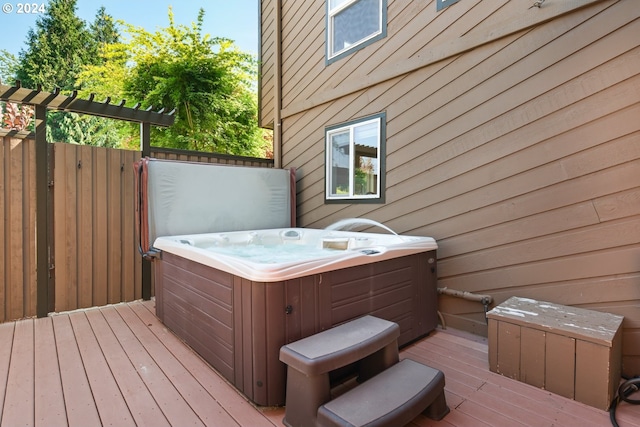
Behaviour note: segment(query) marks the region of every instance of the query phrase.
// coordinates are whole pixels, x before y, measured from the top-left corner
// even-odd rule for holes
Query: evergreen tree
[[[103,46],[118,43],[120,39],[120,35],[116,24],[112,16],[106,13],[106,9],[103,5],[97,12],[93,23],[91,24],[90,29],[93,41],[97,44],[98,50]]]
[[[20,66],[17,71],[17,78],[22,81],[23,86],[33,88],[40,85],[47,90],[53,90],[56,86],[65,92],[74,89],[77,76],[84,65],[92,62],[95,57],[94,43],[84,21],[76,16],[76,6],[77,0],[51,0],[44,15],[37,19],[35,29],[30,29],[27,36],[26,49],[20,52]]]
[[[132,127],[129,123],[93,116],[71,114],[60,125],[62,133],[66,134],[66,141],[72,143],[92,145],[106,147],[130,147],[127,141],[131,140]],[[120,36],[117,26],[112,16],[106,13],[106,9],[103,5],[97,12],[93,22],[89,28],[92,44],[91,63],[85,64],[83,68],[92,65],[103,65],[106,61],[103,52],[119,42]],[[109,92],[95,95],[99,98],[116,97],[117,93]],[[76,88],[81,88],[81,81],[76,79]],[[139,137],[136,145],[139,146]]]
[[[90,27],[76,15],[77,0],[51,0],[44,15],[37,20],[35,27],[29,30],[25,49],[20,52],[19,66],[16,75],[24,87],[33,88],[40,84],[45,90],[61,89],[62,93],[68,93],[78,88],[78,76],[85,66],[98,64],[101,58],[99,54],[109,43],[116,43],[119,39],[118,29],[113,19],[102,6],[98,11],[94,21]],[[51,142],[63,142],[104,146],[117,146],[121,137],[121,126],[113,121],[92,116],[83,116],[73,113],[49,112],[47,124],[47,140]]]

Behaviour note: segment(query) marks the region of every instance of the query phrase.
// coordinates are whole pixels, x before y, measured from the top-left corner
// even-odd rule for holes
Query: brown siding
[[[324,7],[312,2],[283,1],[283,167],[298,167],[298,221],[302,226],[323,227],[344,217],[368,217],[384,223],[399,233],[435,236],[439,244],[439,286],[493,295],[498,304],[513,294],[624,315],[623,357],[627,375],[639,372],[640,299],[637,289],[640,278],[640,64],[640,10],[633,1],[579,1],[547,3],[541,8],[527,9],[528,3],[499,0],[463,0],[437,14],[434,2],[406,2],[389,0],[388,37],[326,67],[324,63]],[[382,111],[387,112],[386,204],[324,205],[324,127]],[[439,307],[448,325],[486,334],[483,310],[480,304],[442,296]]]
[[[259,73],[259,89],[260,93],[259,100],[259,124],[260,126],[273,128],[275,79],[274,72],[276,57],[275,58],[276,40],[275,7],[279,2],[276,0],[266,0],[260,2],[260,15],[261,19],[260,28],[261,35],[260,42]]]
[[[282,73],[283,109],[297,97],[303,97],[310,93],[309,82],[325,72],[324,42],[325,36],[325,2],[297,2],[293,0],[284,0],[282,8],[282,24],[283,28],[282,39]]]

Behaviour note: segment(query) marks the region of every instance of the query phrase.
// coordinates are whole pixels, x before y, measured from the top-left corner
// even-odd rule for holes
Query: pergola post
[[[151,261],[142,257],[142,296],[143,300],[148,300],[151,298],[152,276]],[[146,122],[141,122],[140,127],[140,137],[141,153],[143,158],[150,156],[150,123]]]
[[[37,284],[36,311],[37,317],[46,317],[50,311],[51,307],[55,305],[54,292],[50,292],[49,255],[49,172],[48,149],[46,138],[46,128],[47,108],[42,105],[35,105],[35,153],[36,175],[36,256],[36,278]]]

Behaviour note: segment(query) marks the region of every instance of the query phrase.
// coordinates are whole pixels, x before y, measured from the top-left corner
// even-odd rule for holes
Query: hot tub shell
[[[189,345],[254,403],[265,406],[283,405],[285,401],[286,370],[278,355],[281,346],[366,314],[370,314],[398,323],[401,331],[399,343],[403,345],[428,334],[437,326],[436,245],[433,239],[425,245],[401,242],[393,252],[382,246],[355,248],[344,245],[344,240],[336,233],[326,240],[327,248],[343,250],[349,264],[332,258],[317,268],[291,268],[283,265],[249,268],[231,268],[236,261],[219,264],[216,254],[204,256],[198,245],[179,244],[199,239],[180,235],[197,236],[210,233],[295,227],[295,171],[249,168],[144,159],[135,166],[139,173],[137,211],[141,250],[145,258],[152,260],[157,315],[166,326]]]

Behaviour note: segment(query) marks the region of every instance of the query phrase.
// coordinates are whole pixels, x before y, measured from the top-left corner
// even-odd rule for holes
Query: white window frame
[[[327,0],[327,38],[326,42],[327,46],[326,52],[327,56],[327,63],[330,63],[338,59],[366,46],[366,45],[386,36],[386,23],[387,19],[386,14],[387,0],[378,0],[379,14],[378,31],[369,35],[362,39],[336,52],[333,52],[334,36],[334,20],[335,16],[359,2],[364,0],[344,0],[341,4],[331,7],[331,0]]]
[[[384,188],[385,178],[384,179],[385,154],[386,114],[381,113],[376,115],[352,121],[347,123],[326,128],[325,133],[326,170],[325,171],[325,201],[330,202],[367,202],[384,203]],[[355,129],[361,126],[369,125],[373,123],[377,124],[376,134],[378,139],[377,142],[377,160],[374,166],[374,175],[376,178],[375,186],[376,190],[374,194],[355,194],[355,170],[356,142],[354,137]],[[333,170],[334,165],[332,141],[332,137],[337,134],[345,133],[349,132],[348,167],[348,192],[343,195],[337,195],[332,192],[333,183],[332,179],[334,171]]]

